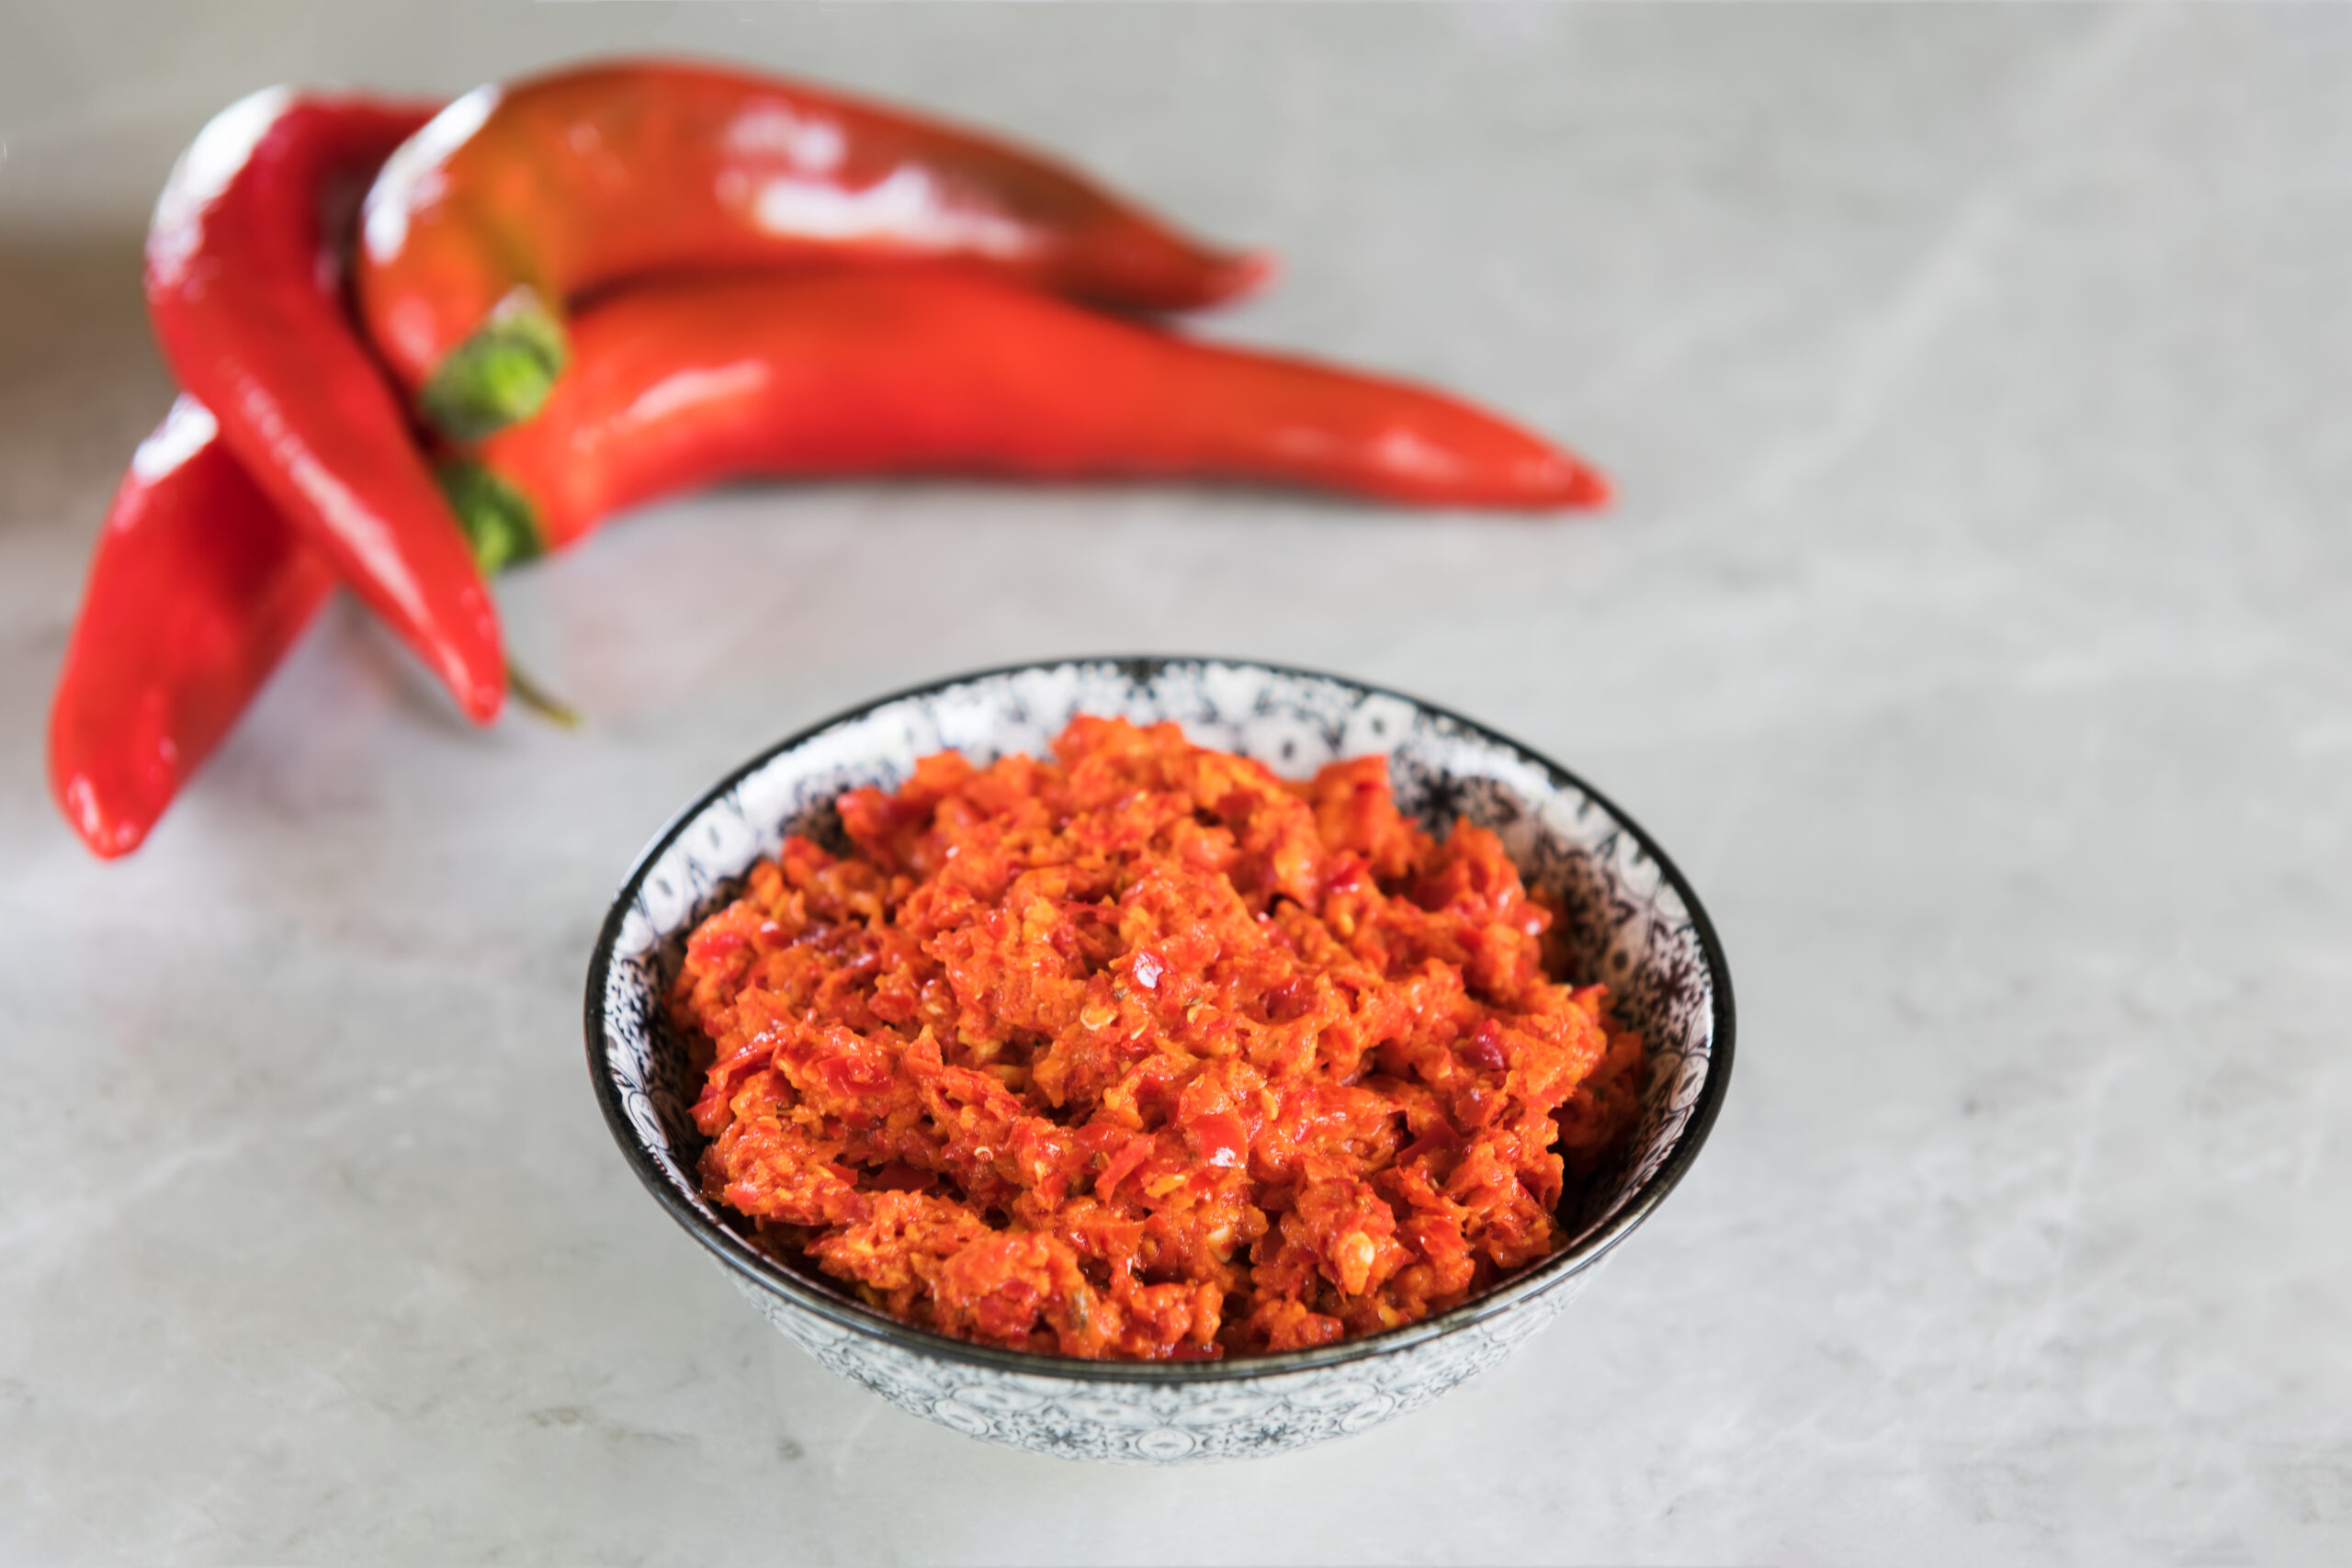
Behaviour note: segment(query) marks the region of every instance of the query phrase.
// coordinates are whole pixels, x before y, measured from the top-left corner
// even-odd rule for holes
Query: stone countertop
[[[881,8],[209,5],[152,9],[20,6],[0,85],[0,1561],[2340,1562],[2352,1557],[2352,13],[2322,9]],[[1210,651],[1318,665],[1430,695],[1563,758],[1656,831],[1710,905],[1729,952],[1743,1015],[1736,1080],[1703,1159],[1570,1313],[1509,1365],[1409,1419],[1318,1451],[1220,1470],[1095,1471],[977,1445],[834,1380],[767,1328],[635,1184],[603,1129],[581,1061],[579,987],[594,927],[636,849],[710,779],[773,738],[882,689],[1033,655]],[[1597,524],[1409,516],[1255,492],[857,484],[737,491],[652,510],[501,588],[515,647],[591,720],[577,736],[519,720],[475,732],[357,613],[332,612],[141,853],[92,862],[45,798],[39,738],[96,526],[128,453],[169,399],[137,306],[136,225],[176,146],[228,97],[277,76],[438,89],[595,50],[732,53],[1001,127],[1071,154],[1206,231],[1278,247],[1280,287],[1205,329],[1455,386],[1600,457],[1624,499]]]

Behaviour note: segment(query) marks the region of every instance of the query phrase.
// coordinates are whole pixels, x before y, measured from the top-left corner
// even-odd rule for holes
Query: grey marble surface
[[[2342,1562],[2352,1556],[2352,11],[825,7],[17,4],[0,62],[0,1561]],[[1506,1369],[1391,1427],[1310,1454],[1201,1472],[1091,1471],[975,1445],[835,1381],[770,1331],[634,1185],[598,1122],[578,1047],[579,982],[602,907],[639,844],[710,778],[775,735],[894,684],[1030,655],[1122,649],[1225,651],[1324,666],[1433,696],[1567,760],[1659,834],[1715,913],[1740,989],[1740,1064],[1724,1116],[1694,1175],[1569,1314]],[[440,88],[590,50],[653,46],[733,52],[991,123],[1069,151],[1205,230],[1280,248],[1281,287],[1212,329],[1448,382],[1581,445],[1620,477],[1623,503],[1594,525],[1402,516],[1260,494],[860,485],[738,491],[652,510],[501,591],[517,648],[592,718],[577,737],[520,721],[474,732],[356,612],[333,613],[139,855],[92,863],[45,799],[39,738],[96,521],[130,447],[168,400],[136,303],[136,225],[177,143],[230,96],[279,76]]]

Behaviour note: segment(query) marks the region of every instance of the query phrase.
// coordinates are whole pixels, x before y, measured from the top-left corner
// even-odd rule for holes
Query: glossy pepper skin
[[[49,736],[49,778],[60,808],[95,853],[111,859],[137,848],[179,789],[220,741],[333,592],[336,579],[228,448],[209,409],[184,395],[135,456],[105,524],[52,706]]]
[[[577,68],[462,96],[391,159],[367,197],[356,283],[368,331],[430,421],[450,436],[470,441],[533,413],[560,369],[567,351],[563,314],[584,294],[650,274],[847,260],[872,262],[956,258],[1033,287],[1116,307],[1174,310],[1223,301],[1255,285],[1271,270],[1267,259],[1200,245],[1064,166],[1001,141],[796,83],[703,64],[635,62]]]
[[[357,333],[343,300],[339,243],[353,203],[386,156],[431,116],[430,107],[275,88],[251,96],[215,117],[179,160],[159,200],[147,242],[146,290],[153,328],[179,384],[216,413],[221,439],[288,522],[431,669],[470,718],[486,723],[499,711],[505,671],[494,604],[415,441],[400,400]]]
[[[575,322],[575,361],[539,417],[498,434],[444,477],[485,561],[511,559],[570,543],[613,512],[662,496],[741,477],[795,478],[933,472],[1046,479],[1202,478],[1310,487],[1412,505],[1541,510],[1600,503],[1607,480],[1577,459],[1487,412],[1436,392],[1291,359],[1205,344],[944,266],[649,285],[615,295]]]

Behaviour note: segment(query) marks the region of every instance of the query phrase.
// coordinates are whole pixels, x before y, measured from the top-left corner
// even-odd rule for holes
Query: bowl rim
[[[1600,791],[1541,751],[1442,705],[1350,676],[1264,660],[1205,654],[1071,655],[1018,660],[918,682],[857,703],[792,732],[731,770],[669,819],[635,858],[604,920],[588,965],[583,1022],[589,1067],[607,1129],[642,1183],[673,1219],[735,1277],[834,1326],[910,1351],[1001,1373],[1088,1382],[1159,1385],[1246,1382],[1392,1355],[1497,1316],[1594,1267],[1645,1220],[1685,1175],[1710,1134],[1727,1089],[1735,1045],[1736,1010],[1728,965],[1713,925],[1688,881],[1650,834]],[[1685,1122],[1663,1159],[1611,1217],[1555,1255],[1453,1309],[1395,1328],[1313,1348],[1226,1359],[1180,1361],[1094,1360],[976,1344],[924,1329],[826,1294],[698,1212],[670,1182],[630,1122],[612,1071],[604,1002],[620,934],[653,865],[707,810],[775,759],[833,728],[893,703],[1026,671],[1110,665],[1139,682],[1172,666],[1221,665],[1330,682],[1362,694],[1394,698],[1517,753],[1600,807],[1637,845],[1680,897],[1701,947],[1711,987],[1713,1031],[1707,1073]]]

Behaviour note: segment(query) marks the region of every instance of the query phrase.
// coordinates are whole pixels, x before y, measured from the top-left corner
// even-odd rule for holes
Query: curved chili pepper
[[[481,558],[492,564],[565,545],[623,507],[730,478],[957,472],[1046,479],[1198,477],[1302,485],[1409,504],[1533,509],[1600,504],[1609,491],[1598,470],[1494,416],[1439,393],[1294,360],[1204,344],[951,268],[752,277],[647,286],[615,295],[575,321],[575,362],[538,418],[502,433],[443,475]]]
[[[563,366],[562,312],[585,292],[651,273],[845,259],[900,261],[956,257],[1036,287],[1115,306],[1181,310],[1232,298],[1269,274],[1268,259],[1202,247],[1067,168],[1003,141],[796,83],[698,64],[625,62],[570,70],[507,87],[483,86],[458,100],[390,161],[366,199],[357,280],[362,312],[374,341],[431,422],[458,440],[477,439],[534,412]]]
[[[429,666],[471,718],[485,723],[496,715],[505,685],[495,607],[413,436],[401,405],[344,310],[330,207],[356,196],[389,153],[429,118],[429,107],[275,88],[251,96],[215,117],[181,157],[160,198],[147,242],[146,293],[156,334],[181,385],[216,412],[222,438],[284,516]]]
[[[136,849],[177,791],[216,747],[334,591],[334,573],[301,539],[222,440],[214,417],[201,402],[183,395],[137,452],[107,514],[52,705],[49,736],[49,778],[58,806],[92,850],[109,859]]]

